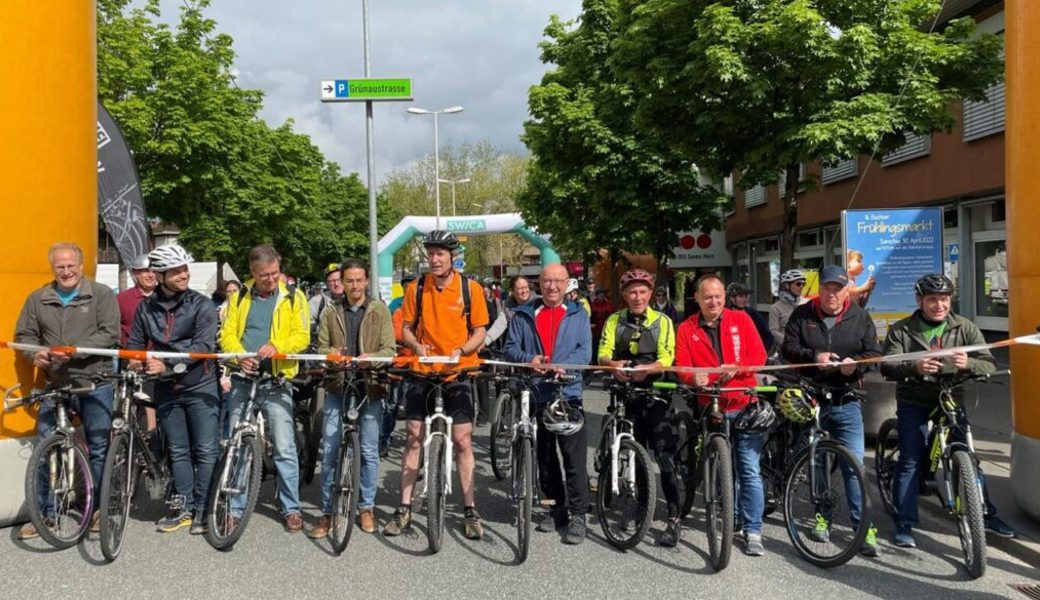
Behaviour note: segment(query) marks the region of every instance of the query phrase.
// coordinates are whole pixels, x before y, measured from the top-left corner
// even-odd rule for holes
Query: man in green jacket
[[[343,433],[343,413],[345,401],[355,394],[361,452],[361,464],[358,524],[362,531],[373,533],[379,529],[373,512],[379,468],[379,444],[383,405],[387,390],[378,384],[362,382],[356,388],[345,385],[344,372],[337,372],[326,383],[327,394],[323,413],[322,504],[323,516],[307,535],[314,539],[324,538],[333,524],[332,493]],[[367,297],[369,277],[367,266],[359,259],[349,259],[342,264],[340,273],[345,292],[341,297],[329,300],[319,318],[318,337],[318,352],[325,354],[337,353],[358,358],[394,356],[396,347],[390,312],[385,303]]]
[[[958,350],[946,358],[929,357],[914,361],[886,362],[881,365],[882,375],[896,381],[899,457],[892,485],[896,530],[893,542],[900,547],[913,549],[916,545],[911,528],[918,523],[917,497],[919,464],[926,454],[929,417],[938,405],[939,389],[934,377],[965,371],[980,374],[993,373],[996,362],[989,350],[981,350],[970,358],[966,352]],[[955,288],[951,279],[939,274],[930,274],[921,278],[914,287],[919,308],[911,316],[896,323],[889,329],[884,346],[884,355],[891,355],[986,344],[982,334],[972,321],[951,312],[951,299]],[[980,469],[985,501],[985,529],[1003,537],[1014,537],[1014,531],[996,515],[996,508],[990,501],[984,478]],[[963,431],[955,430],[952,435],[954,441],[963,441]],[[955,399],[959,402],[964,401],[959,391]]]

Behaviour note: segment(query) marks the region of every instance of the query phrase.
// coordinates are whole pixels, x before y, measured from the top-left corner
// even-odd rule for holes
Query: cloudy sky
[[[552,13],[570,20],[580,11],[580,0],[454,0],[446,2],[424,2],[417,0],[370,0],[372,77],[412,77],[414,103],[377,103],[374,110],[377,182],[388,172],[433,152],[432,117],[405,114],[408,105],[434,110],[462,104],[464,112],[439,118],[440,145],[488,140],[504,151],[526,152],[518,138],[527,115],[527,89],[539,81],[546,68],[540,61],[538,45]],[[366,178],[364,104],[324,104],[319,101],[320,79],[364,77],[361,0],[214,0],[206,14],[217,21],[219,30],[233,36],[240,85],[265,92],[263,116],[273,126],[293,118],[296,130],[309,135],[328,158]],[[182,0],[162,0],[163,21],[174,21]]]

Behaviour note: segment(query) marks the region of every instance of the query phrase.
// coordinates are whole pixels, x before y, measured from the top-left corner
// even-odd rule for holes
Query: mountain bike
[[[657,488],[650,456],[647,450],[635,439],[633,422],[626,417],[626,408],[630,401],[663,402],[669,401],[659,396],[654,389],[646,387],[634,387],[631,382],[613,382],[610,387],[610,399],[594,461],[594,470],[598,472],[596,506],[599,523],[607,541],[616,548],[624,550],[634,548],[643,539],[653,520]]]
[[[513,385],[517,378],[511,375],[512,369],[493,365],[487,375],[494,397],[494,403],[491,410],[489,444],[489,452],[492,471],[496,480],[501,481],[509,477],[513,459],[511,453],[513,448],[514,430],[518,422],[520,410]]]
[[[1007,370],[984,375],[965,373],[925,378],[939,385],[939,403],[929,416],[929,431],[925,448],[929,449],[927,461],[920,461],[918,469],[918,484],[921,495],[934,493],[947,513],[956,519],[966,568],[973,578],[981,577],[985,573],[987,560],[984,524],[984,499],[979,467],[979,459],[975,452],[971,430],[963,405],[954,399],[954,391],[969,382],[987,381],[991,378],[1011,374]],[[892,486],[899,458],[898,444],[895,440],[898,431],[896,418],[885,420],[879,430],[876,443],[875,464],[879,493],[886,511],[894,517],[896,513]],[[938,477],[941,466],[942,478]]]
[[[93,495],[94,481],[85,443],[77,437],[71,419],[75,412],[76,396],[94,391],[94,384],[80,388],[70,384],[36,391],[25,397],[13,397],[19,385],[13,386],[4,392],[4,407],[7,412],[19,406],[50,402],[55,403],[55,429],[36,444],[30,456],[25,475],[25,496],[30,518],[41,538],[58,550],[74,546],[88,530],[95,506]]]

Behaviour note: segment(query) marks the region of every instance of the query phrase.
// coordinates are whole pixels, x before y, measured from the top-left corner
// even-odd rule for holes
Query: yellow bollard
[[[1040,41],[1032,26],[1040,26],[1040,4],[1034,0],[1009,0],[1006,4],[1006,154],[1008,258],[1008,270],[1010,277],[1010,332],[1013,336],[1035,332],[1040,322],[1040,266],[1033,244],[1036,224],[1040,218],[1040,181],[1035,176],[1033,164],[1040,153]],[[1040,464],[1040,404],[1036,400],[1036,390],[1040,388],[1040,349],[1035,346],[1018,346],[1011,350],[1013,431],[1011,458],[1011,488],[1016,502],[1035,519],[1040,520],[1040,479],[1036,465]]]
[[[98,228],[97,193],[97,152],[95,4],[93,0],[67,0],[60,2],[12,0],[4,3],[4,17],[0,22],[0,138],[6,150],[0,163],[0,179],[5,185],[4,204],[6,216],[0,223],[3,252],[0,271],[6,292],[0,298],[0,339],[11,340],[22,303],[29,293],[52,279],[46,255],[50,244],[59,240],[75,241],[84,249],[87,274],[92,277],[96,268]],[[25,462],[30,454],[35,425],[31,415],[21,408],[14,412],[0,414],[0,526],[17,519],[22,510]],[[33,386],[31,365],[11,351],[0,351],[0,385],[4,390],[19,382],[25,390]]]

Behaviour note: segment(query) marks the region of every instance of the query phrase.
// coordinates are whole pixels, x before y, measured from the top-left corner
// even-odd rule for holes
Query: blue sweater
[[[588,365],[592,356],[592,343],[590,323],[588,315],[577,303],[565,302],[566,312],[560,326],[554,345],[552,363],[567,364]],[[536,356],[545,354],[537,329],[535,319],[535,311],[543,305],[543,301],[540,299],[516,308],[513,317],[510,321],[504,348],[506,359],[511,362],[529,363]],[[550,401],[554,386],[546,382],[545,378],[535,377],[532,381],[533,400],[537,403],[544,403]],[[570,401],[581,401],[583,371],[571,371],[570,374],[579,375],[578,379],[563,388],[563,394]]]

